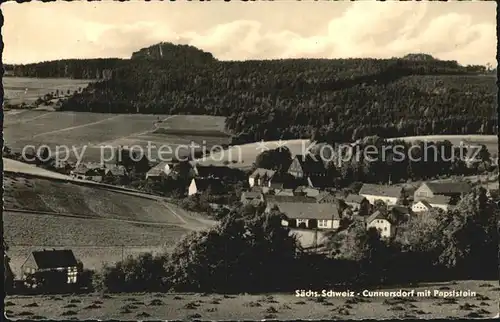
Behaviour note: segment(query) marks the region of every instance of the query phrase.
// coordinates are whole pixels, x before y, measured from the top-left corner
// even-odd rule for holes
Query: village
[[[244,172],[227,166],[201,165],[195,161],[185,162],[160,162],[139,176],[149,185],[161,182],[168,178],[178,178],[182,176],[187,184],[186,195],[188,199],[201,194],[209,195],[209,199],[224,200],[208,202],[212,211],[232,208],[227,199],[216,197],[234,193],[242,205],[263,206],[266,212],[278,210],[287,216],[281,223],[295,231],[332,231],[344,229],[353,221],[362,221],[367,229],[376,228],[382,238],[392,238],[399,225],[422,213],[444,213],[451,209],[477,185],[485,187],[488,197],[495,201],[500,200],[498,180],[498,174],[487,175],[487,180],[479,179],[475,183],[469,180],[457,179],[426,181],[410,184],[384,184],[362,183],[355,188],[337,189],[324,161],[309,155],[295,155],[286,171],[257,168]],[[84,163],[69,172],[72,177],[79,179],[118,184],[131,175],[124,165],[91,163]],[[467,167],[472,168],[482,161],[477,159],[467,159]],[[227,183],[239,183],[239,189],[234,192],[234,186]],[[491,158],[493,166],[498,162],[496,156]]]

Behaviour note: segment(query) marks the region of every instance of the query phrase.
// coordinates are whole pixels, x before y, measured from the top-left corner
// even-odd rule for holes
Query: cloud
[[[302,20],[286,16],[286,11],[279,16],[279,25],[271,26],[256,15],[223,23],[204,26],[203,14],[191,19],[189,27],[176,31],[181,19],[190,19],[188,14],[176,14],[164,19],[157,17],[141,21],[122,18],[121,22],[93,21],[73,15],[63,15],[43,8],[44,24],[40,24],[41,9],[28,11],[24,14],[22,29],[17,22],[9,21],[7,13],[4,35],[6,45],[4,54],[5,60],[26,61],[38,61],[46,59],[96,57],[127,57],[141,48],[163,41],[192,45],[209,52],[219,59],[229,60],[292,58],[325,58],[370,57],[383,58],[423,52],[431,54],[440,59],[456,60],[463,64],[496,64],[496,21],[476,21],[473,11],[442,11],[437,15],[434,4],[424,2],[411,4],[407,2],[355,2],[341,13],[333,13],[329,18],[323,13],[314,27],[319,31],[314,35],[301,33],[296,24],[307,24]],[[37,30],[44,35],[33,36],[33,30]],[[212,22],[213,18],[208,11],[205,16]],[[486,3],[481,8],[490,9],[491,5]],[[301,28],[305,30],[310,26],[305,25]]]

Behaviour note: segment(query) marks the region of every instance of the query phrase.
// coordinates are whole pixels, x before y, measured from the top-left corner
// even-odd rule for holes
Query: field
[[[205,228],[212,223],[185,212],[174,205],[167,203],[160,198],[140,196],[132,193],[112,191],[101,187],[88,187],[69,182],[54,181],[50,179],[25,177],[6,173],[4,179],[4,233],[5,239],[10,248],[9,255],[12,259],[12,270],[17,271],[31,249],[58,247],[68,247],[74,250],[77,257],[89,268],[99,268],[103,261],[111,263],[120,260],[129,254],[137,254],[147,251],[156,252],[172,246],[183,235],[192,230]]]
[[[202,159],[198,159],[197,162],[203,165],[220,165],[227,164],[227,166],[236,168],[247,169],[251,168],[253,163],[258,155],[265,150],[270,150],[285,146],[290,149],[292,155],[299,154],[305,154],[310,144],[310,140],[306,140],[296,139],[297,140],[275,141],[270,141],[245,144],[232,146],[227,150],[216,152]]]
[[[396,139],[404,140],[408,142],[417,141],[417,140],[424,141],[442,141],[446,140],[450,141],[454,145],[459,146],[461,141],[463,141],[464,145],[475,146],[483,145],[484,144],[492,155],[498,154],[498,136],[494,135],[431,135],[427,136],[417,136],[409,137],[393,138],[393,140]]]
[[[14,111],[6,111],[4,125],[5,130],[4,134],[5,144],[14,151],[20,152],[25,146],[32,145],[36,146],[47,145],[53,156],[57,155],[61,159],[76,161],[79,156],[83,155],[83,161],[99,161],[102,155],[104,161],[112,159],[118,146],[125,146],[132,147],[137,151],[141,150],[148,155],[151,161],[167,161],[176,154],[183,157],[192,153],[188,149],[192,142],[200,147],[191,148],[196,152],[205,147],[209,150],[214,145],[228,144],[229,136],[223,132],[224,117],[203,116],[120,114],[105,114],[81,112],[53,112],[26,110],[22,111]]]
[[[273,319],[283,320],[348,319],[380,319],[419,318],[423,319],[444,318],[456,318],[493,317],[498,311],[498,281],[461,281],[430,285],[423,285],[413,288],[417,291],[429,290],[433,291],[466,290],[476,291],[476,295],[471,297],[454,298],[410,297],[399,298],[339,297],[320,300],[316,298],[299,298],[292,294],[246,295],[165,294],[159,293],[143,294],[113,294],[100,296],[96,294],[49,296],[8,296],[5,300],[7,317],[11,318],[34,319],[77,319],[156,320],[160,319],[177,320],[250,320]],[[397,287],[389,290],[398,291]]]
[[[87,87],[91,80],[81,80],[57,78],[42,78],[44,79],[36,78],[12,77],[4,77],[3,82],[5,94],[5,99],[7,104],[16,104],[25,103],[29,104],[48,93],[58,91],[64,94],[69,90],[71,94],[76,90]]]
[[[56,179],[67,180],[75,180],[71,177],[66,175],[51,171],[32,165],[7,158],[3,158],[4,171],[20,173],[39,176]]]

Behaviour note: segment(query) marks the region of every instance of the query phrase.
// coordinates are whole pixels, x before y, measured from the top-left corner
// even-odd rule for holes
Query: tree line
[[[496,224],[499,209],[486,197],[484,188],[476,188],[460,202],[456,208],[446,213],[423,214],[402,224],[390,240],[381,239],[376,230],[367,230],[362,222],[354,222],[340,232],[331,234],[326,245],[327,252],[321,255],[305,252],[289,229],[281,224],[285,214],[274,211],[267,213],[262,208],[248,205],[233,209],[214,228],[191,233],[178,242],[173,251],[156,256],[145,254],[135,258],[131,257],[115,265],[107,266],[95,276],[94,285],[98,289],[115,292],[162,291],[218,292],[227,293],[289,291],[302,288],[337,287],[355,288],[396,284],[441,281],[453,279],[492,279],[498,276],[498,240]]]

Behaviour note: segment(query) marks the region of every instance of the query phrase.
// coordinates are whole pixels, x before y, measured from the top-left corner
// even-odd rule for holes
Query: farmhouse
[[[472,189],[471,185],[466,182],[423,182],[419,187],[414,193],[414,201],[418,201],[423,199],[426,200],[433,198],[439,195],[444,196],[450,197],[454,199],[458,199],[464,194],[469,193]]]
[[[247,191],[243,192],[240,199],[243,204],[251,204],[256,205],[265,202],[264,195],[261,193],[253,191]]]
[[[384,215],[381,211],[376,211],[366,219],[366,225],[367,229],[373,228],[377,229],[381,237],[385,238],[389,238],[395,234],[395,225],[391,221],[388,216]]]
[[[291,227],[315,229],[313,228],[324,229],[338,229],[340,224],[340,212],[336,205],[332,204],[307,203],[293,202],[279,202],[277,203],[268,204],[266,211],[268,212],[276,208],[281,212],[285,214],[286,218],[282,222],[283,225]]]
[[[326,176],[326,170],[323,163],[320,158],[314,158],[310,155],[295,155],[289,168],[287,172],[296,178],[305,178],[319,176]]]
[[[419,200],[421,201],[415,202],[412,206],[412,211],[416,213],[427,212],[432,210],[433,208],[428,201],[424,200]]]
[[[77,269],[77,261],[72,251],[67,249],[61,250],[52,250],[33,251],[28,257],[22,265],[21,268],[23,276],[23,280],[29,284],[29,276],[36,273],[45,275],[44,279],[46,283],[53,284],[50,286],[63,286],[60,284],[75,284],[77,281],[78,270]],[[61,274],[53,274],[58,272]],[[28,285],[31,286],[37,286],[35,285]]]
[[[98,182],[101,182],[103,178],[105,171],[104,169],[99,168],[95,168],[89,167],[85,165],[81,165],[74,169],[75,170],[70,171],[70,175],[75,178],[83,180],[90,180]]]
[[[146,174],[146,179],[153,180],[158,180],[163,176],[170,174],[173,165],[170,163],[164,162],[160,162],[160,163],[150,169]]]
[[[429,207],[432,209],[432,208],[439,209],[446,211],[451,207],[452,198],[447,196],[437,195],[432,198],[421,199],[413,204],[412,209],[415,212],[419,212],[428,211]]]
[[[262,168],[258,168],[250,175],[248,180],[250,187],[257,186],[269,186],[269,183],[270,179],[274,176],[275,172],[276,171]]]
[[[221,180],[213,178],[193,178],[188,188],[188,194],[189,196],[209,190],[210,194],[222,194],[224,191],[224,187]]]
[[[395,205],[402,197],[403,189],[402,187],[381,185],[369,184],[363,184],[358,194],[364,197],[372,204],[374,204],[376,200],[380,200],[384,201],[388,205]]]

